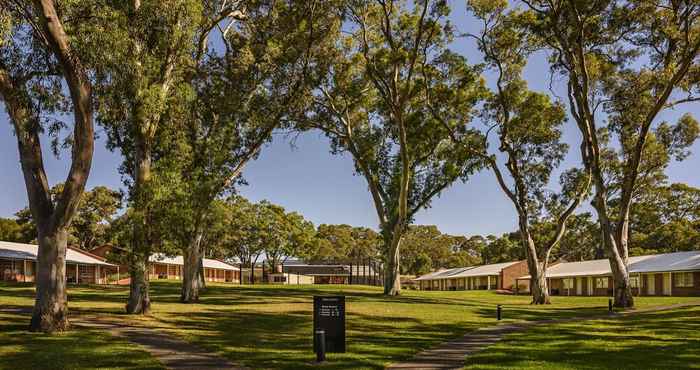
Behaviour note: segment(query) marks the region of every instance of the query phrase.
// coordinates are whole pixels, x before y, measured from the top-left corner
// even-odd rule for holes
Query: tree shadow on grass
[[[628,369],[659,368],[668,369],[700,367],[700,308],[691,308],[664,312],[648,313],[627,317],[536,327],[524,332],[510,335],[502,342],[472,357],[467,357],[467,368],[536,368],[540,369],[559,368],[594,369]]]
[[[461,305],[468,304],[469,299],[409,295],[414,292],[396,297],[390,297],[383,295],[381,288],[355,285],[254,285],[218,284],[216,285],[209,285],[203,291],[200,297],[202,303],[213,305],[230,305],[233,299],[238,304],[255,304],[264,300],[270,303],[277,301],[282,301],[286,302],[294,298],[304,299],[317,295],[345,295],[352,299],[367,299],[383,303],[392,303],[396,302],[426,304],[450,304]],[[173,303],[178,301],[180,285],[172,282],[159,281],[151,284],[154,301]]]
[[[29,315],[0,314],[0,369],[84,369],[107,368],[130,369],[162,369],[161,365],[147,353],[121,339],[113,337],[105,333],[74,328],[69,332],[51,335],[40,333],[31,333],[27,331],[29,320]]]
[[[196,313],[196,317],[179,316],[159,317],[164,327],[170,327],[172,331],[190,341],[209,348],[232,360],[256,368],[300,369],[313,367],[309,364],[314,358],[312,350],[312,319],[310,311],[295,310],[278,313],[254,311],[212,311]],[[383,368],[386,364],[408,358],[418,351],[478,328],[481,324],[477,321],[434,324],[415,318],[402,318],[352,313],[347,315],[347,354],[329,354],[329,362],[322,367],[336,369]]]
[[[502,305],[502,319],[509,322],[530,321],[540,321],[592,317],[604,316],[608,314],[608,307],[549,307],[545,309],[537,307],[523,307]],[[475,314],[485,317],[496,317],[497,313],[495,305],[491,305],[489,307],[477,308]]]

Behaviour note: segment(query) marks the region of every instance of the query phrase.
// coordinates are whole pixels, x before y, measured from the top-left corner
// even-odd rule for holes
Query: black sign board
[[[313,327],[314,333],[318,330],[325,330],[326,347],[325,345],[326,352],[334,352],[345,353],[345,296],[314,296],[314,318]],[[314,335],[314,351],[318,351],[316,335]]]

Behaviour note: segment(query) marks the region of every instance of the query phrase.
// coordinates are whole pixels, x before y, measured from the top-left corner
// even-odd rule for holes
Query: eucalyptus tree
[[[224,212],[225,218],[221,225],[228,231],[219,242],[222,256],[227,259],[237,259],[241,266],[249,266],[251,270],[250,283],[254,283],[254,271],[258,260],[263,253],[267,241],[271,239],[269,232],[271,222],[260,205],[253,203],[240,196],[232,196],[224,201]],[[241,269],[241,282],[243,282],[243,273]]]
[[[27,240],[23,234],[22,226],[18,223],[16,219],[10,218],[0,218],[0,240],[11,242],[26,243],[31,241]]]
[[[310,125],[323,131],[330,138],[332,154],[349,153],[354,160],[356,172],[366,180],[376,211],[384,244],[386,268],[384,294],[400,295],[400,252],[402,239],[416,212],[430,205],[431,200],[456,180],[466,178],[481,162],[463,149],[463,145],[451,141],[448,128],[459,125],[462,142],[478,141],[476,130],[463,129],[473,116],[474,107],[482,97],[484,89],[478,70],[468,65],[465,59],[449,50],[448,45],[453,38],[453,30],[447,19],[450,7],[443,1],[388,1],[348,1],[346,8],[346,33],[337,42],[336,50],[326,57],[329,72],[325,81],[317,90],[315,108],[308,118]],[[441,102],[439,106],[427,104],[430,99]]]
[[[636,201],[631,210],[631,237],[634,247],[630,254],[642,254],[672,252],[700,249],[700,189],[681,183],[669,184],[664,184],[644,191]]]
[[[274,271],[277,267],[282,265],[290,257],[298,257],[306,254],[313,244],[315,240],[316,234],[313,224],[309,221],[305,220],[301,214],[294,212],[286,212],[283,207],[266,202],[262,202],[258,205],[262,207],[267,219],[269,220],[267,232],[269,236],[267,239],[263,249],[270,271]]]
[[[109,225],[121,205],[121,193],[103,186],[97,186],[82,193],[77,208],[76,213],[67,231],[68,235],[68,244],[74,245],[83,250],[90,250],[106,242]],[[23,228],[27,227],[36,230],[36,224],[28,207],[17,212]],[[53,203],[57,202],[65,187],[63,183],[55,184],[50,190]],[[34,238],[35,233],[30,239]]]
[[[322,224],[318,226],[316,234],[316,240],[313,247],[308,250],[308,253],[303,256],[305,260],[322,263],[354,263],[360,259],[374,258],[381,254],[380,248],[382,243],[380,235],[375,231],[371,229],[363,227],[355,227],[345,224],[334,225],[330,224]]]
[[[62,331],[69,328],[65,272],[65,259],[69,227],[75,214],[90,171],[94,147],[93,104],[92,88],[88,73],[76,51],[74,43],[66,31],[65,16],[71,12],[67,8],[59,15],[53,0],[31,1],[3,1],[0,5],[0,93],[17,138],[20,159],[32,217],[36,223],[39,247],[37,259],[36,298],[29,330],[49,332]],[[40,135],[50,124],[52,114],[65,113],[60,109],[64,101],[71,106],[64,111],[73,115],[71,166],[62,191],[54,203],[52,199],[44,165]],[[64,96],[64,83],[70,98]]]
[[[553,74],[563,79],[566,89],[570,115],[578,126],[583,142],[581,152],[585,166],[591,172],[594,189],[593,203],[602,231],[603,241],[614,279],[615,307],[630,307],[634,305],[628,272],[630,210],[649,138],[659,121],[660,115],[667,110],[680,108],[683,104],[700,100],[700,77],[698,61],[700,50],[700,4],[695,0],[667,1],[636,0],[632,1],[594,0],[590,1],[549,0],[523,0],[536,17],[531,22],[532,29],[546,44],[551,54],[550,63]],[[621,163],[620,177],[612,184],[605,179],[605,156],[607,152]],[[694,119],[686,118],[678,121],[671,132],[682,133],[689,126],[697,126]],[[619,192],[619,205],[614,211],[607,202],[611,192]],[[601,137],[603,132],[612,137],[615,147],[606,147]],[[688,141],[674,140],[668,150],[681,146],[687,146]]]
[[[236,186],[243,182],[242,173],[246,165],[257,156],[276,130],[288,128],[293,119],[303,112],[309,101],[309,92],[314,86],[316,66],[314,62],[317,52],[330,46],[326,40],[340,29],[340,20],[333,16],[335,7],[333,2],[263,0],[246,2],[241,20],[222,24],[219,38],[210,40],[211,44],[220,43],[218,48],[209,47],[197,53],[203,53],[181,93],[187,103],[170,109],[166,119],[172,123],[168,128],[169,143],[162,156],[171,158],[172,169],[179,172],[184,186],[181,199],[176,200],[172,209],[180,219],[176,224],[180,231],[184,260],[184,269],[181,301],[186,302],[196,301],[199,296],[202,252],[201,242],[207,228],[207,220],[214,201],[236,190]]]
[[[457,237],[450,235],[441,233],[437,226],[433,225],[412,225],[407,232],[403,244],[403,252],[401,258],[402,265],[401,267],[403,271],[409,274],[418,275],[441,268],[454,267],[460,267],[476,265],[480,262],[476,254],[470,255],[468,250],[462,250],[462,247],[467,240],[462,237]]]
[[[171,121],[166,120],[169,110],[186,103],[185,87],[200,59],[204,57],[208,37],[222,21],[241,18],[241,3],[236,1],[211,1],[181,0],[164,2],[151,0],[133,0],[120,2],[108,2],[100,5],[101,17],[94,21],[96,32],[85,43],[102,43],[109,46],[109,53],[93,54],[94,63],[99,66],[96,76],[100,105],[98,118],[108,135],[110,148],[121,151],[124,158],[121,170],[127,186],[133,235],[129,246],[130,256],[128,265],[131,278],[129,299],[125,309],[129,313],[146,313],[151,309],[147,272],[148,259],[161,238],[155,227],[154,210],[157,198],[163,198],[153,181],[159,174],[153,170],[164,154],[160,144]]]
[[[469,8],[483,24],[480,34],[472,34],[487,66],[494,71],[496,80],[494,90],[487,100],[482,115],[483,119],[498,136],[498,151],[505,156],[505,166],[513,184],[509,184],[499,165],[495,155],[488,158],[489,166],[494,173],[499,185],[517,211],[521,245],[526,253],[530,279],[530,288],[533,304],[550,304],[546,274],[551,253],[564,236],[568,220],[588,194],[590,175],[575,169],[565,172],[561,179],[562,193],[546,192],[552,173],[561,163],[568,151],[568,145],[561,141],[561,128],[566,119],[564,106],[552,102],[547,95],[529,90],[521,75],[529,56],[539,45],[526,27],[532,17],[531,13],[518,9],[508,10],[508,1],[499,1],[469,1]],[[556,232],[538,246],[533,237],[533,223],[541,223],[544,219],[553,220],[556,225]]]

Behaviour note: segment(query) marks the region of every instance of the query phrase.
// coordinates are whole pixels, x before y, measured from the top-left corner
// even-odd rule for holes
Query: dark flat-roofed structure
[[[287,273],[313,277],[315,284],[351,284],[374,285],[381,285],[381,276],[378,270],[371,264],[356,265],[334,264],[308,264],[295,260],[291,260],[283,263],[283,273]]]

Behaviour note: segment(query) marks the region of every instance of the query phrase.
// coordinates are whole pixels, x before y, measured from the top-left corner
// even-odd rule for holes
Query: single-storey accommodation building
[[[118,266],[105,262],[104,258],[76,248],[69,247],[66,252],[66,277],[67,283],[76,284],[108,284],[111,278],[118,276]],[[38,245],[0,241],[0,281],[25,282],[34,282],[36,274],[38,249]]]
[[[515,262],[510,262],[441,270],[421,276],[415,279],[418,285],[421,290],[513,290],[516,282],[515,279],[528,271],[526,261],[517,261]]]
[[[629,262],[630,283],[632,287],[633,294],[637,296],[700,296],[700,251],[670,253],[630,257]],[[546,275],[550,295],[591,296],[610,296],[614,294],[614,283],[609,262],[607,259],[589,261],[560,263],[549,268]],[[519,293],[529,293],[529,275],[518,277]]]
[[[161,253],[157,253],[149,256],[149,279],[153,280],[158,279],[167,279],[178,280],[182,279],[184,262],[183,257],[179,256],[170,257]],[[205,280],[212,282],[233,282],[238,283],[240,280],[240,268],[219,260],[214,259],[204,258],[203,263]],[[114,246],[108,244],[93,249],[91,253],[114,261],[120,259],[124,251]],[[121,266],[122,271],[125,271],[125,279],[119,282],[119,284],[129,284],[127,266]]]
[[[150,263],[149,270],[150,279],[182,279],[183,273],[184,260],[182,256],[169,257],[163,254],[154,254],[149,259]],[[240,271],[239,267],[234,266],[222,261],[214,259],[204,258],[203,263],[205,280],[211,282],[231,282],[236,283],[240,282]]]

